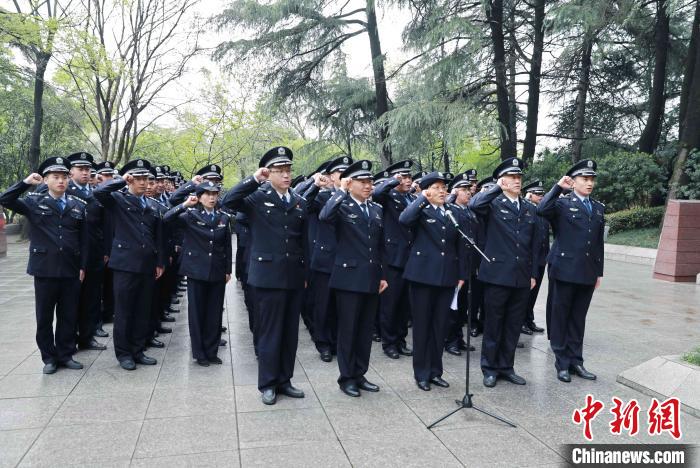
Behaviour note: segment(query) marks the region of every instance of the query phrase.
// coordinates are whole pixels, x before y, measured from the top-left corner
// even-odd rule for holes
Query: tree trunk
[[[38,168],[41,154],[41,137],[44,115],[43,111],[44,77],[51,54],[40,52],[36,53],[33,101],[33,108],[34,112],[28,159],[30,170],[34,171]]]
[[[700,0],[696,0],[696,6],[691,34],[688,49],[686,65],[686,70],[682,85],[679,109],[679,140],[683,140],[683,124],[688,106],[688,98],[690,91],[690,85],[693,80],[693,71],[695,68],[695,62],[700,40]]]
[[[450,156],[448,151],[447,148],[445,140],[443,139],[441,143],[441,150],[443,162],[444,171],[446,172],[450,172]]]
[[[688,155],[692,150],[700,148],[700,49],[697,45],[693,48],[695,53],[694,57],[688,56],[687,61],[686,75],[691,75],[692,79],[689,84],[689,92],[687,98],[687,106],[684,120],[681,124],[682,128],[682,138],[680,141],[680,148],[674,164],[673,174],[669,183],[669,190],[668,199],[673,199],[677,198],[678,188],[687,182],[687,175],[684,171]],[[696,41],[700,36],[696,35]],[[698,27],[697,23],[693,26]]]
[[[503,0],[490,0],[486,10],[488,20],[490,27],[490,32],[493,50],[495,74],[498,118],[501,148],[500,149],[500,158],[504,160],[515,155],[515,142],[510,133],[510,112],[506,71],[503,24]]]
[[[384,57],[382,53],[380,40],[376,16],[375,4],[375,0],[367,0],[366,6],[367,18],[367,33],[369,38],[375,89],[376,109],[376,118],[379,120],[388,110],[388,96],[384,66]],[[381,162],[385,168],[392,163],[392,159],[391,150],[387,140],[389,132],[388,125],[385,123],[379,126],[379,137],[381,150],[380,155]]]
[[[657,15],[655,29],[655,62],[653,74],[653,82],[650,96],[649,115],[644,129],[640,137],[639,144],[639,151],[651,154],[655,151],[658,145],[660,137],[666,98],[665,93],[666,68],[669,44],[669,17],[665,8],[666,0],[657,0]]]
[[[594,35],[586,34],[583,45],[579,78],[574,123],[574,136],[572,156],[572,162],[575,163],[581,160],[581,156],[584,139],[585,123],[585,112],[587,99],[587,95],[590,84],[591,56],[592,52]]]
[[[508,82],[509,116],[509,135],[514,144],[515,149],[517,153],[517,114],[516,91],[516,62],[517,58],[516,53],[515,20],[515,4],[512,4],[508,10],[507,22],[508,26],[509,46],[507,58]]]
[[[534,0],[533,5],[534,10],[533,39],[533,50],[531,58],[528,87],[528,96],[525,139],[523,147],[523,158],[527,164],[533,163],[536,148],[540,87],[542,58],[544,43],[544,29],[545,7],[546,0]]]

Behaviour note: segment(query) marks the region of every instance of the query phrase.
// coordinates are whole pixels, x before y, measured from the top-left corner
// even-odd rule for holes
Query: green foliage
[[[692,351],[687,353],[682,356],[682,359],[691,364],[698,366],[700,366],[700,346],[699,346]]]
[[[596,158],[598,169],[597,186],[594,192],[594,197],[607,205],[606,211],[612,212],[637,206],[647,206],[654,195],[664,190],[664,183],[666,175],[661,167],[657,164],[652,155],[641,153],[634,153],[622,151],[617,151],[600,157]]]
[[[622,231],[608,236],[606,242],[612,244],[656,249],[660,238],[661,228],[657,227],[653,227],[647,228],[634,229],[626,231]]]
[[[609,234],[613,234],[624,231],[643,228],[657,228],[662,224],[665,209],[662,205],[657,207],[647,207],[635,208],[616,212],[605,215],[606,224],[610,227]]]
[[[546,188],[552,187],[566,172],[571,165],[569,152],[563,151],[552,151],[546,148],[542,153],[536,156],[534,163],[525,169],[524,174],[524,185],[537,179],[543,182],[543,186]]]
[[[700,151],[696,150],[689,154],[686,163],[685,172],[688,178],[687,183],[679,188],[679,198],[688,199],[700,199]]]

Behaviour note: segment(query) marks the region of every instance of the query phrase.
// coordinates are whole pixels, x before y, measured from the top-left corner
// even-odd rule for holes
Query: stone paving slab
[[[563,443],[583,443],[582,429],[571,422],[571,411],[582,406],[587,392],[609,405],[613,395],[626,401],[636,397],[645,412],[649,402],[648,397],[615,381],[620,372],[660,355],[682,354],[700,343],[700,289],[694,285],[662,282],[651,279],[651,267],[608,261],[602,287],[595,294],[588,317],[585,347],[586,366],[600,376],[594,383],[578,379],[568,385],[557,382],[553,366],[554,360],[545,335],[521,336],[526,347],[516,352],[516,370],[529,381],[525,387],[502,382],[494,389],[483,388],[478,362],[481,337],[474,340],[478,354],[472,355],[470,376],[475,404],[517,424],[515,430],[474,410],[462,410],[430,431],[425,426],[452,409],[464,393],[465,357],[444,356],[445,376],[452,387],[424,392],[415,387],[410,359],[390,360],[374,342],[368,378],[382,387],[380,392],[353,399],[341,393],[337,385],[337,362],[322,363],[302,324],[293,382],[307,393],[304,399],[279,398],[277,406],[262,405],[257,387],[257,368],[240,287],[232,281],[227,289],[224,319],[229,346],[219,349],[223,364],[202,369],[191,360],[187,324],[186,301],[183,297],[173,334],[162,336],[167,348],[148,352],[159,361],[157,366],[143,366],[131,373],[118,368],[110,338],[105,352],[81,351],[75,357],[87,366],[81,371],[62,370],[48,377],[41,373],[42,363],[34,341],[33,282],[26,274],[26,246],[10,238],[8,257],[0,260],[0,466],[98,466],[102,467],[283,466],[290,467],[457,466],[559,466],[565,461]],[[633,438],[610,435],[607,415],[593,421],[595,443],[674,443],[670,436],[653,437],[643,433]],[[683,413],[684,443],[700,442],[700,420]],[[543,325],[546,284],[536,307],[536,321]]]

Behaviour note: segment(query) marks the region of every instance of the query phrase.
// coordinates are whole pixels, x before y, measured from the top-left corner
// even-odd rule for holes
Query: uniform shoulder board
[[[27,192],[27,196],[39,196],[44,195],[43,193],[35,192]]]
[[[594,202],[601,205],[601,206],[605,207],[605,204],[600,201],[595,199],[590,199]]]
[[[83,204],[87,204],[87,202],[81,198],[76,196],[70,195],[66,195],[67,199],[78,201],[82,203]]]
[[[307,201],[306,198],[300,195],[298,195],[300,199],[306,202]]]
[[[160,202],[156,199],[152,197],[147,197],[148,199],[153,201],[157,203],[158,203]]]
[[[380,204],[373,201],[370,201],[371,205],[379,207],[381,207],[381,205]]]
[[[189,207],[188,206],[187,211],[197,211],[195,207]]]

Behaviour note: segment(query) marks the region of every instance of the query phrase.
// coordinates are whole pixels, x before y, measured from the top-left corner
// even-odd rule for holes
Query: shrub
[[[665,209],[662,205],[658,207],[642,207],[625,210],[605,215],[606,222],[610,229],[608,234],[614,234],[618,232],[642,228],[653,227],[657,227],[662,223]]]
[[[685,167],[685,172],[688,178],[687,184],[679,187],[679,198],[690,199],[696,199],[700,198],[700,151],[695,150],[688,155]]]
[[[627,209],[637,206],[648,206],[653,195],[664,191],[665,170],[657,164],[652,155],[644,153],[635,153],[623,151],[617,151],[597,158],[597,182],[593,197],[606,204],[606,211],[611,212]]]

